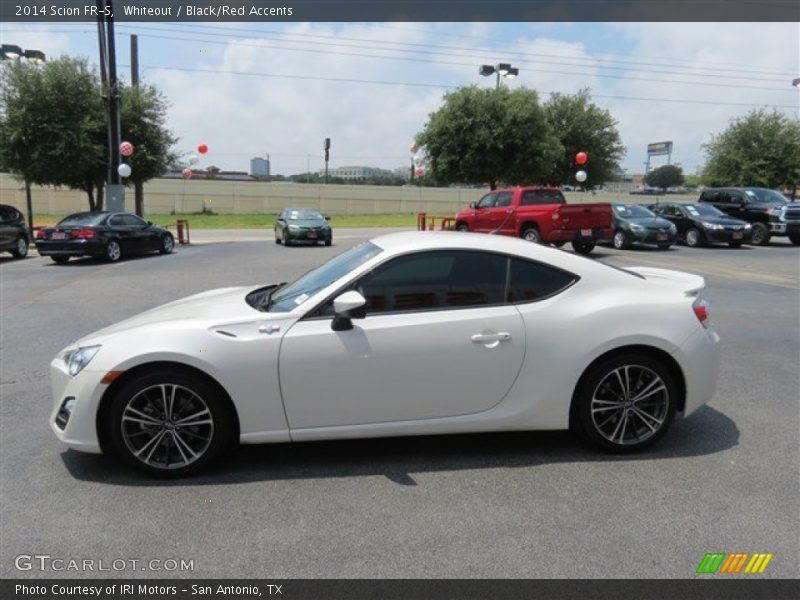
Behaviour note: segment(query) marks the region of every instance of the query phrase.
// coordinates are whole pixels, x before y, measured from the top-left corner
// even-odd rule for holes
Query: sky
[[[705,162],[702,145],[736,118],[759,106],[774,107],[788,116],[800,119],[800,93],[790,82],[800,75],[800,23],[270,23],[118,23],[116,33],[119,76],[130,80],[129,34],[138,34],[141,81],[159,86],[170,104],[168,125],[180,139],[176,150],[188,157],[200,142],[210,147],[200,165],[248,171],[250,157],[270,155],[273,174],[294,174],[323,167],[322,139],[331,137],[331,166],[366,165],[393,169],[409,165],[409,147],[431,113],[441,106],[445,92],[463,85],[494,86],[496,80],[478,75],[479,65],[509,62],[520,69],[519,78],[503,81],[504,86],[535,88],[546,101],[549,92],[572,93],[588,87],[596,104],[612,112],[628,152],[621,166],[630,174],[643,172],[648,142],[674,141],[673,163],[680,163],[686,173],[695,173]],[[90,23],[32,25],[15,23],[0,25],[1,41],[44,51],[49,58],[64,54],[98,60],[96,28]],[[667,157],[655,157],[653,167],[665,163]]]

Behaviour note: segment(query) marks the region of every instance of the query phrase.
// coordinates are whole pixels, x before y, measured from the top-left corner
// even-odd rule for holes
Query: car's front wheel
[[[29,246],[28,241],[24,236],[20,235],[17,239],[14,247],[11,251],[12,256],[16,258],[21,259],[27,257],[28,251]]]
[[[618,452],[636,451],[654,443],[667,432],[675,413],[678,396],[678,388],[671,372],[661,361],[649,356],[638,354],[626,354],[611,357],[598,363],[585,374],[574,399],[571,422],[574,429],[603,449]]]
[[[165,233],[161,240],[161,242],[159,250],[161,254],[169,254],[173,252],[174,248],[174,238],[171,233]]]
[[[524,230],[522,234],[522,238],[527,241],[535,243],[542,243],[542,239],[541,234],[537,228],[533,227],[529,227]]]
[[[751,245],[762,246],[769,244],[770,238],[771,236],[769,230],[765,224],[759,222],[752,224],[752,230]]]
[[[698,229],[693,227],[688,229],[686,233],[686,242],[687,246],[692,247],[700,247],[703,243],[702,235]]]
[[[627,249],[630,245],[627,238],[625,232],[621,230],[617,230],[614,235],[613,240],[613,244],[616,249]]]
[[[137,376],[124,384],[114,395],[108,420],[109,436],[114,451],[132,466],[149,474],[159,476],[181,476],[198,471],[222,453],[229,445],[234,428],[234,421],[227,403],[216,386],[201,376],[169,370],[157,370]]]

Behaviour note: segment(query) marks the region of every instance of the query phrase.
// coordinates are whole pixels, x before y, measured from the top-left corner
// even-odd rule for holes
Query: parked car
[[[0,251],[10,252],[13,257],[21,259],[26,257],[28,253],[29,243],[29,237],[28,228],[22,214],[14,207],[0,204]]]
[[[625,249],[636,243],[643,244],[654,244],[660,249],[667,249],[677,241],[677,228],[673,223],[655,214],[644,206],[636,204],[629,204],[613,203],[614,229],[613,246],[618,249]]]
[[[174,248],[174,238],[168,230],[154,225],[133,214],[121,212],[96,211],[77,213],[65,217],[55,227],[40,229],[37,233],[35,241],[37,250],[41,256],[49,256],[57,264],[66,264],[71,257],[88,256],[101,257],[110,262],[116,262],[124,256],[150,252],[171,253]]]
[[[91,334],[62,350],[50,364],[54,405],[48,422],[58,439],[78,451],[112,453],[151,475],[183,475],[200,469],[235,443],[260,443],[391,436],[572,428],[605,450],[621,452],[641,450],[663,437],[676,413],[690,414],[713,397],[719,366],[719,336],[709,327],[707,303],[699,296],[705,281],[697,275],[646,267],[619,268],[511,237],[443,232],[406,232],[382,236],[354,247],[288,284],[218,289],[175,301]]]
[[[589,254],[599,241],[611,240],[613,233],[611,207],[610,203],[587,203],[568,205],[561,190],[553,187],[522,187],[491,191],[479,201],[471,204],[469,208],[458,212],[455,218],[455,228],[460,231],[491,233],[520,237],[528,241],[559,246],[571,241],[574,251],[580,254]]]
[[[800,246],[800,204],[791,203],[787,197],[777,191],[766,188],[747,187],[745,188],[711,188],[704,190],[699,198],[699,202],[708,204],[733,217],[749,222],[752,227],[752,245],[768,245],[771,236],[788,236],[792,244]]]
[[[286,208],[279,215],[274,226],[275,243],[289,246],[297,242],[310,242],[314,244],[322,241],[327,247],[332,245],[332,229],[329,222],[329,217],[322,215],[319,211],[309,208]]]
[[[708,204],[676,203],[659,203],[648,207],[656,214],[671,222],[676,226],[678,240],[683,242],[690,247],[704,246],[713,243],[726,243],[735,248],[750,241],[752,230],[751,225],[744,221],[730,217]]]

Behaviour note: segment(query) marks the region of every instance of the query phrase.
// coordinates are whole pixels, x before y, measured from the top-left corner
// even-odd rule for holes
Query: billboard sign
[[[663,141],[665,142],[650,143],[647,147],[647,152],[649,156],[668,155],[672,153],[673,145],[673,141]]]

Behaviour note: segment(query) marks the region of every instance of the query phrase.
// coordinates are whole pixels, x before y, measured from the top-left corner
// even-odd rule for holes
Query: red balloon
[[[120,142],[119,148],[121,155],[127,157],[131,156],[134,152],[134,145],[127,141]]]
[[[182,170],[181,175],[182,173],[182,178],[187,179],[191,178],[193,174],[193,173],[191,169],[187,167]]]
[[[582,165],[586,163],[588,159],[588,156],[586,152],[577,152],[575,159],[578,165]]]
[[[424,169],[425,168],[417,167],[415,170],[415,175],[419,177],[423,176],[425,172]]]
[[[197,149],[200,154],[206,154],[208,151],[208,146],[204,143],[202,143],[198,145]]]

